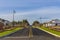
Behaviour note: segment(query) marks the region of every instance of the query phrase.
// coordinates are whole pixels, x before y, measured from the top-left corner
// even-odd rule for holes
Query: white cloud
[[[15,17],[18,17],[18,16],[27,16],[27,15],[32,15],[32,14],[34,15],[37,14],[37,15],[46,15],[47,14],[49,15],[49,14],[59,14],[60,13],[60,7],[55,7],[53,6],[53,7],[44,7],[44,8],[36,9],[36,10],[26,11],[26,12],[18,12],[18,13],[15,13]],[[9,19],[9,20],[12,20],[13,15],[12,14],[0,14],[0,18]],[[53,15],[54,16],[54,15]],[[55,16],[56,16],[56,15]],[[16,19],[17,20],[17,19]]]
[[[53,14],[60,13],[60,7],[56,7],[52,6],[54,7],[47,7],[38,9],[25,12],[17,13],[15,14],[18,15],[24,15],[35,14]]]

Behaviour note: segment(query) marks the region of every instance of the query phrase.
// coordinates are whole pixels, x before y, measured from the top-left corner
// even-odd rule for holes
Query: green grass
[[[21,29],[22,28],[15,28],[15,29],[7,31],[2,32],[0,33],[0,37],[2,37],[12,33],[17,31]]]
[[[52,33],[60,36],[60,32],[59,32],[55,30],[50,29],[45,27],[41,27],[41,29],[45,30]]]

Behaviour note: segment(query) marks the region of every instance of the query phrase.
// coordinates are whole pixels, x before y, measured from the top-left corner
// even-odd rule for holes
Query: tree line
[[[29,20],[24,20],[22,21],[17,21],[19,22],[15,21],[11,22],[10,25],[4,26],[4,24],[0,22],[0,31],[3,31],[5,29],[11,29],[9,28],[19,27],[28,28],[30,25],[28,21]],[[32,24],[32,26],[40,26],[40,22],[38,21],[34,21]],[[14,24],[14,27],[13,26]]]

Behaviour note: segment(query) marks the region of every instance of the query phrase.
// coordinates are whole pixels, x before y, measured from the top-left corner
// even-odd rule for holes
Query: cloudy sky
[[[13,16],[12,18],[13,14],[13,10],[17,11],[16,12],[15,15],[15,19],[16,21],[26,19],[30,22],[33,22],[35,20],[39,20],[40,22],[40,19],[38,18],[42,17],[42,20],[45,21],[48,19],[50,20],[51,19],[60,19],[60,0],[0,0],[0,18],[5,19],[11,21],[13,20]],[[45,18],[46,18],[46,19],[45,20]]]

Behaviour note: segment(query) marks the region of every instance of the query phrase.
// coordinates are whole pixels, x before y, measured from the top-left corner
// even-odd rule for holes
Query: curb
[[[60,39],[60,36],[52,33],[40,28],[37,29],[39,29],[52,35],[56,37],[59,37]]]

